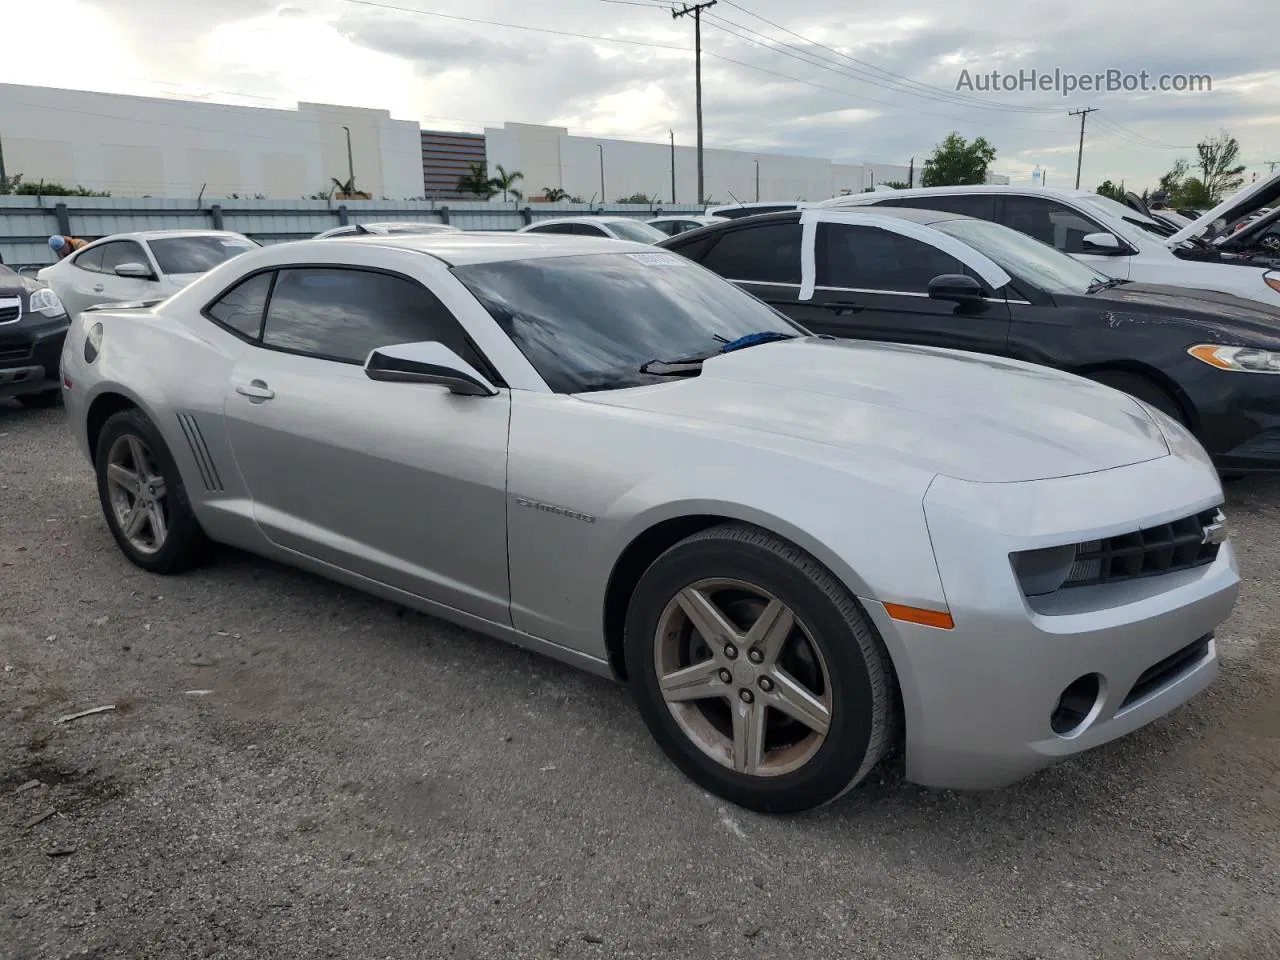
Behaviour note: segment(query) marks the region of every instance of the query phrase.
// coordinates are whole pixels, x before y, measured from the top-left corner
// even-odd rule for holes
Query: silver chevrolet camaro
[[[1218,673],[1213,632],[1230,613],[1239,584],[1216,471],[1196,441],[1174,420],[1112,389],[1044,367],[956,351],[813,337],[762,302],[686,259],[637,243],[595,238],[461,234],[297,241],[253,250],[218,266],[161,304],[86,310],[73,321],[61,358],[69,423],[95,470],[106,523],[129,561],[157,574],[191,567],[212,540],[292,564],[630,684],[651,733],[678,768],[711,792],[757,811],[798,811],[836,799],[899,748],[911,781],[955,788],[993,788],[1139,728],[1200,692]]]

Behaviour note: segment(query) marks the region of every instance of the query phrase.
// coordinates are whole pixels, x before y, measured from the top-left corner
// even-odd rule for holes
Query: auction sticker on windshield
[[[626,255],[644,264],[658,266],[671,266],[691,263],[692,261],[678,255],[662,252],[640,252]]]

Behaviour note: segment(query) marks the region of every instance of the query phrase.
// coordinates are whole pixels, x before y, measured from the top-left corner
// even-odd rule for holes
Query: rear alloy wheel
[[[178,470],[159,432],[146,416],[134,408],[117,412],[106,421],[98,440],[96,462],[100,498],[107,523],[120,548],[135,565],[155,573],[175,573],[194,565],[204,558],[208,543],[194,515]]]
[[[664,553],[641,578],[629,608],[626,639],[628,671],[647,725],[670,758],[699,785],[737,804],[766,812],[796,812],[832,801],[862,779],[882,757],[894,738],[893,673],[884,647],[850,593],[811,557],[770,534],[752,527],[726,525],[692,536]]]

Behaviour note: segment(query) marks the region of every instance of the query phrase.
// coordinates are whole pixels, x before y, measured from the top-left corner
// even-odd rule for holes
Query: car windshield
[[[977,219],[959,219],[936,222],[933,227],[969,245],[999,265],[1016,281],[1022,281],[1052,295],[1082,295],[1090,292],[1090,288],[1109,279],[1081,262],[1049,245],[1003,225]]]
[[[148,240],[149,245],[162,273],[169,275],[203,273],[239,254],[260,246],[252,239],[230,236],[205,236],[174,237]]]
[[[1161,237],[1167,237],[1178,231],[1167,225],[1147,217],[1138,211],[1111,198],[1100,195],[1093,195],[1080,198],[1084,204],[1095,209],[1109,217],[1119,219],[1132,226]]]
[[[562,393],[623,388],[665,381],[660,375],[642,373],[639,367],[652,360],[673,360],[714,352],[728,342],[753,333],[807,334],[778,311],[682,256],[664,251],[649,253],[610,253],[509,261],[455,267],[453,272],[479,300],[553,390]]]
[[[648,224],[642,222],[629,220],[609,221],[609,229],[622,239],[651,244],[666,239],[666,235]]]

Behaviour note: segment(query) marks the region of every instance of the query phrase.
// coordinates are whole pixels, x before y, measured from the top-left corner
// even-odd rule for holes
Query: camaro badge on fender
[[[560,506],[522,497],[516,497],[519,505],[573,519],[580,520],[587,523],[596,523],[596,518],[590,515],[570,510]]]

